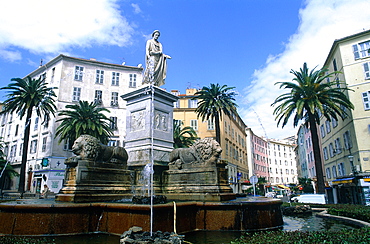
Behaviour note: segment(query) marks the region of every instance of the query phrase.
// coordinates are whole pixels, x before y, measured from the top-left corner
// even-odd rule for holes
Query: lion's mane
[[[213,165],[215,166],[219,159],[222,150],[218,142],[211,138],[205,138],[196,141],[191,147],[187,148],[178,148],[173,150],[170,154],[170,163],[169,165],[171,169],[175,168],[176,169],[195,167],[204,166],[209,166]]]

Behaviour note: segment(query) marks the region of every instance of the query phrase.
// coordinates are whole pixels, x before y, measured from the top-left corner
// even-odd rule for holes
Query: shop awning
[[[337,179],[332,181],[333,184],[340,184],[349,183],[353,183],[353,181],[354,177],[349,177],[351,178],[347,178]]]
[[[290,190],[290,188],[286,186],[282,185],[276,185],[280,188]]]

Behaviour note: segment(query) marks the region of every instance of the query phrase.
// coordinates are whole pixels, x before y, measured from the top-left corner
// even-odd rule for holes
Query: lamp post
[[[358,193],[358,181],[357,176],[359,172],[357,171],[356,167],[353,162],[354,161],[354,157],[351,155],[348,156],[348,157],[350,164],[352,173],[354,177],[354,184],[355,184],[354,188],[354,192],[355,204],[359,204],[362,202],[359,200]]]

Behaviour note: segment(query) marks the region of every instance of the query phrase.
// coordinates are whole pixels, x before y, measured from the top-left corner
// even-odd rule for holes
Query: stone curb
[[[322,212],[315,214],[318,216],[323,218],[327,218],[339,220],[344,221],[348,223],[363,227],[370,227],[370,223],[364,221],[351,218],[347,217],[341,216],[332,215],[327,213],[327,210],[323,210]]]

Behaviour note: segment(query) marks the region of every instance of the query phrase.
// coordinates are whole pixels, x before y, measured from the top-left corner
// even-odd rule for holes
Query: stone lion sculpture
[[[215,166],[219,160],[222,150],[218,142],[211,138],[205,138],[196,141],[191,147],[187,148],[179,148],[175,149],[170,153],[169,160],[170,160],[169,167],[171,169],[182,169],[198,167],[211,166]]]
[[[73,153],[78,155],[69,159],[68,158],[68,162],[77,164],[77,160],[92,160],[98,162],[110,162],[115,160],[122,164],[127,165],[128,155],[124,147],[116,147],[103,145],[98,139],[92,136],[88,135],[82,135],[76,139],[72,147]]]

